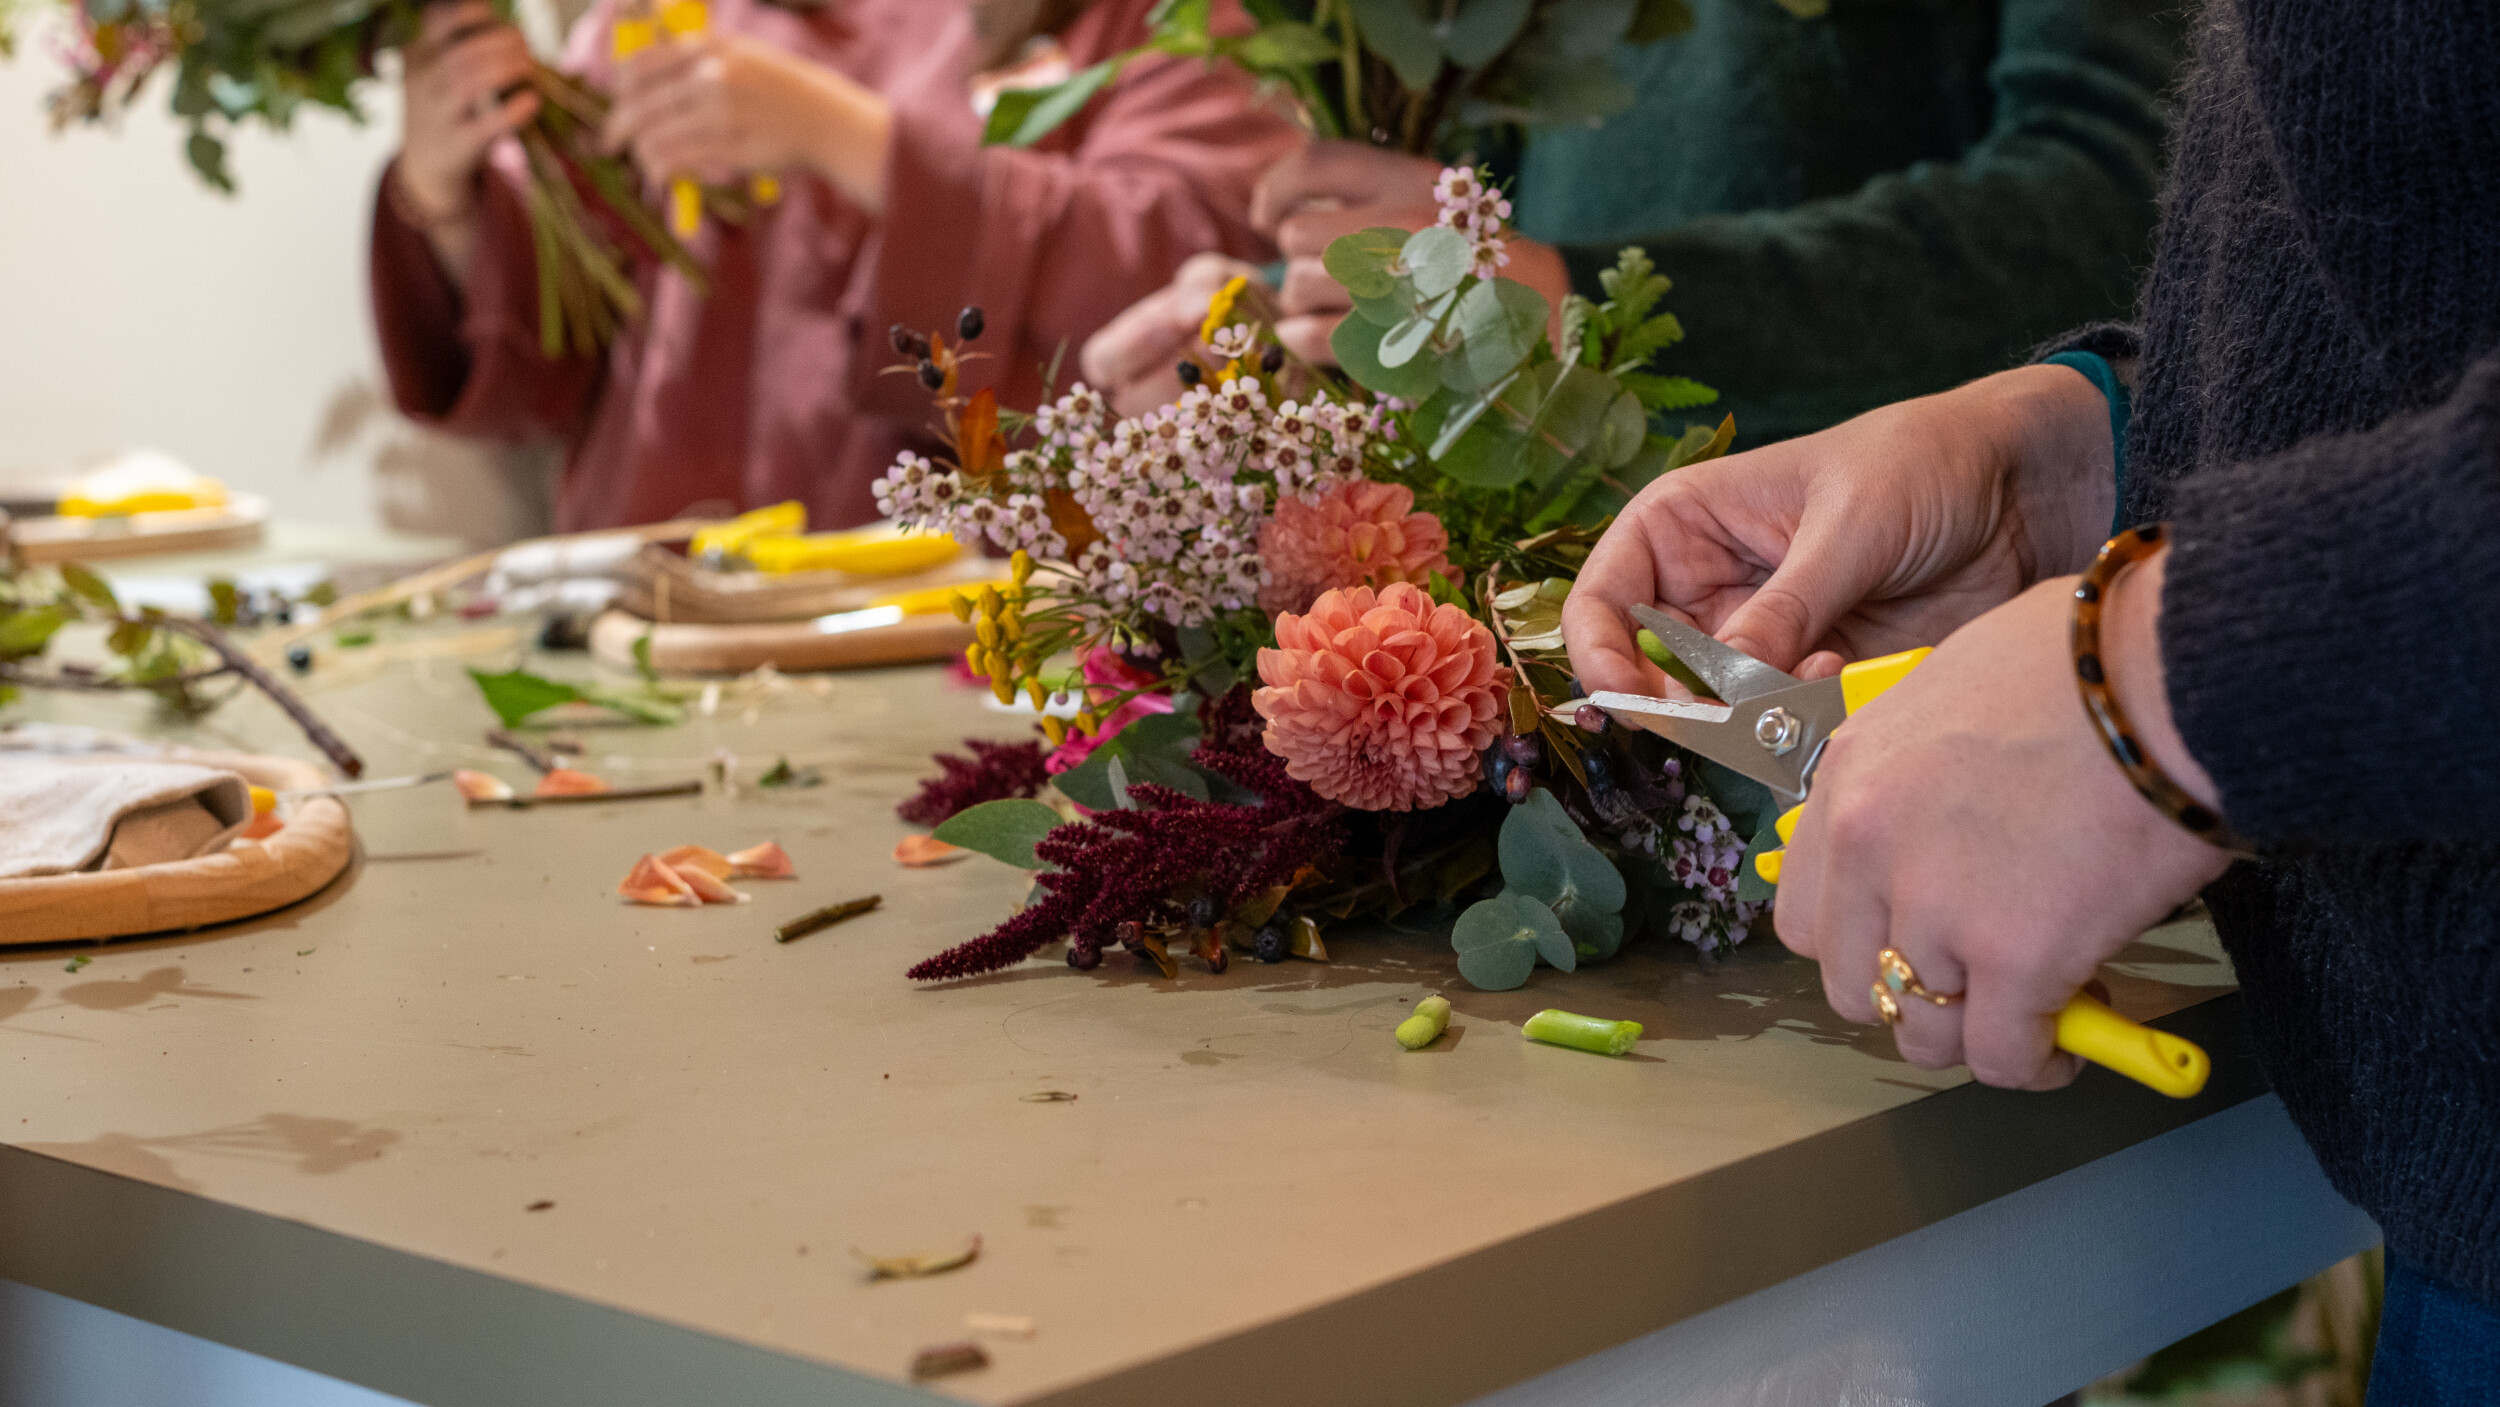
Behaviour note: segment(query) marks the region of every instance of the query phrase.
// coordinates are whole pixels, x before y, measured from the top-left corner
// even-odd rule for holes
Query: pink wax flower
[[[1046,770],[1053,775],[1072,769],[1085,761],[1099,744],[1141,716],[1171,712],[1174,706],[1168,694],[1144,691],[1101,715],[1101,725],[1092,737],[1074,728],[1045,761]],[[1101,710],[1130,690],[1153,689],[1159,684],[1160,676],[1132,665],[1114,651],[1094,647],[1080,653],[1088,706]]]
[[[1260,535],[1259,550],[1268,577],[1258,596],[1261,607],[1271,613],[1305,610],[1325,589],[1362,585],[1382,587],[1397,581],[1425,585],[1433,573],[1454,577],[1456,571],[1446,557],[1448,534],[1435,514],[1414,510],[1414,493],[1404,485],[1358,480],[1336,485],[1311,504],[1294,495],[1284,495]]]
[[[1259,652],[1260,689],[1252,696],[1255,709],[1269,721],[1264,737],[1268,749],[1286,761],[1288,774],[1329,799],[1370,812],[1427,809],[1472,792],[1480,781],[1480,752],[1492,741],[1510,682],[1510,672],[1497,664],[1496,643],[1486,627],[1456,605],[1436,604],[1420,588],[1398,581],[1376,591],[1368,585],[1328,590],[1303,615],[1285,614],[1276,621],[1277,647]]]

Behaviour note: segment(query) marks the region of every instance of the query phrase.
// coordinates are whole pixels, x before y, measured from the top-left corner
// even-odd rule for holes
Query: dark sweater
[[[1695,29],[1657,45],[1618,49],[1613,63],[1638,94],[1634,108],[1595,129],[1537,128],[1519,163],[1517,201],[1523,232],[1563,247],[1576,289],[1601,298],[1596,275],[1625,243],[1643,244],[1677,286],[1668,301],[1691,335],[1661,361],[1721,389],[1743,444],[1808,432],[1888,402],[1939,390],[2016,363],[2034,342],[2082,322],[2125,315],[2149,259],[2164,131],[2159,95],[2172,84],[2179,57],[2178,0],[1835,0],[1825,17],[1799,21],[1770,0],[1694,0]]]
[[[2393,1254],[2500,1306],[2500,356],[2500,9],[2481,0],[2215,0],[2202,24],[2142,337],[2127,516],[2176,524],[2161,627],[2172,702],[2186,742],[2217,780],[2230,821],[2278,858],[2237,867],[2208,896],[2243,983],[2259,1049],[2275,1086],[2340,1191],[2378,1218]]]

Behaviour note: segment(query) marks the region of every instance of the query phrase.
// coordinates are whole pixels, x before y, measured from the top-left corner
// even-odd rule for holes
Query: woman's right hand
[[[1627,609],[1634,604],[1660,606],[1763,661],[1811,679],[1837,672],[1843,662],[1936,642],[2042,579],[2082,570],[2106,535],[2115,496],[2108,404],[2091,382],[2065,366],[2030,366],[1988,377],[1950,392],[1889,406],[1824,431],[1668,473],[1641,490],[1593,550],[1565,603],[1562,626],[1573,667],[1585,688],[1657,694],[1667,683],[1636,647]]]
[[[463,223],[474,213],[478,178],[492,143],[526,124],[538,111],[539,97],[526,86],[534,61],[522,33],[499,19],[484,0],[463,0],[459,3],[429,5],[423,8],[418,36],[404,51],[402,145],[396,168],[401,196],[428,228]]]

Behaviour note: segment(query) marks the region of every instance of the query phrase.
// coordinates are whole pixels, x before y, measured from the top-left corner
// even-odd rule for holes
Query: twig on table
[[[700,794],[704,785],[698,778],[679,782],[615,788],[599,792],[539,796],[515,796],[504,799],[474,800],[469,802],[470,808],[499,807],[507,809],[529,809],[540,806],[582,804]]]
[[[296,723],[305,736],[348,778],[357,778],[364,772],[364,763],[359,755],[306,705],[284,682],[230,640],[219,627],[202,620],[160,616],[151,623],[159,628],[187,636],[210,649],[231,670],[259,689]]]
[[[881,895],[873,894],[865,897],[834,903],[809,912],[782,925],[775,930],[775,942],[787,943],[874,910],[881,904]]]

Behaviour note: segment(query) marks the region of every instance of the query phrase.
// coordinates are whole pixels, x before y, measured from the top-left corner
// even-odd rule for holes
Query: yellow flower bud
[[[1037,713],[1045,708],[1048,696],[1039,675],[1029,675],[1024,681],[1026,693]]]
[[[1061,720],[1054,716],[1045,715],[1041,721],[1041,727],[1046,738],[1054,748],[1062,744],[1066,741],[1066,729]]]
[[[986,675],[986,650],[977,640],[966,647],[964,657],[969,670],[977,675]]]
[[[976,637],[980,644],[994,648],[1000,643],[1001,630],[996,617],[986,615],[975,623]]]
[[[1029,580],[1033,570],[1033,560],[1026,550],[1020,548],[1011,553],[1010,562],[1012,578],[1015,585],[1022,586]]]
[[[1014,697],[1014,689],[1013,682],[1003,670],[990,675],[993,695],[1001,705],[1012,704]]]
[[[958,621],[969,622],[972,618],[975,603],[970,597],[960,592],[956,592],[950,597],[949,606]]]
[[[1091,710],[1081,710],[1074,716],[1074,726],[1087,737],[1096,736],[1100,727],[1100,721]]]
[[[995,585],[984,584],[979,594],[979,607],[983,616],[994,618],[999,614],[1003,602]]]
[[[1005,614],[999,619],[1003,637],[1006,643],[1011,644],[1021,643],[1024,635],[1024,622],[1021,614]]]

